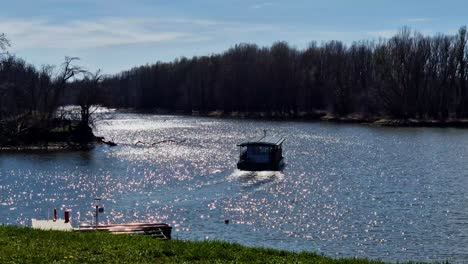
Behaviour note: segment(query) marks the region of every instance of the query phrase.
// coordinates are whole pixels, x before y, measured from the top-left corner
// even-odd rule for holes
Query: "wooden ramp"
[[[109,232],[113,234],[123,234],[148,235],[155,238],[167,240],[167,239],[171,239],[171,235],[172,227],[166,224],[162,223],[130,223],[126,224],[122,224],[100,225],[97,226],[93,225],[80,225],[78,229],[75,229],[75,231],[80,232],[87,232],[102,231]]]

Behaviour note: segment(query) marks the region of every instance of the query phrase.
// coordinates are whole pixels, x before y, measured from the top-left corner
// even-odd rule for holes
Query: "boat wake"
[[[284,178],[284,174],[278,171],[244,171],[236,169],[234,172],[229,175],[227,179],[230,181],[237,181],[241,182],[243,186],[249,186],[262,184],[270,182],[281,182]]]

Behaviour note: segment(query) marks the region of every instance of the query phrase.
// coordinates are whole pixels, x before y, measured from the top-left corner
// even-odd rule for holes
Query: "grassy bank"
[[[149,237],[120,235],[113,235],[105,233],[90,233],[86,234],[70,232],[42,231],[27,228],[5,227],[0,227],[0,263],[51,263],[55,262],[72,263],[185,263],[318,263],[379,263],[353,259],[335,260],[311,253],[293,253],[268,249],[249,248],[235,244],[231,244],[223,242],[191,242],[172,240],[174,241],[160,241]]]

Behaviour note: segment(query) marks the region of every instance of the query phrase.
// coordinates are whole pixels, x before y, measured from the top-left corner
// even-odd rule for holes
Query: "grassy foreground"
[[[300,253],[300,254],[268,249],[250,248],[235,244],[211,241],[204,242],[170,241],[161,241],[142,236],[115,235],[104,233],[90,233],[86,234],[70,232],[50,231],[41,231],[28,228],[6,227],[0,227],[0,263],[124,263],[258,263],[372,263],[379,263],[362,260],[347,259],[341,260],[335,260],[311,253]]]

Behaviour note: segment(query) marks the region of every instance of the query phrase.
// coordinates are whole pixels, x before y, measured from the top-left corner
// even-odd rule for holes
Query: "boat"
[[[282,154],[282,145],[285,140],[284,138],[264,135],[260,137],[248,140],[237,145],[240,149],[239,160],[236,167],[240,170],[251,171],[280,171],[284,166],[284,158]]]

